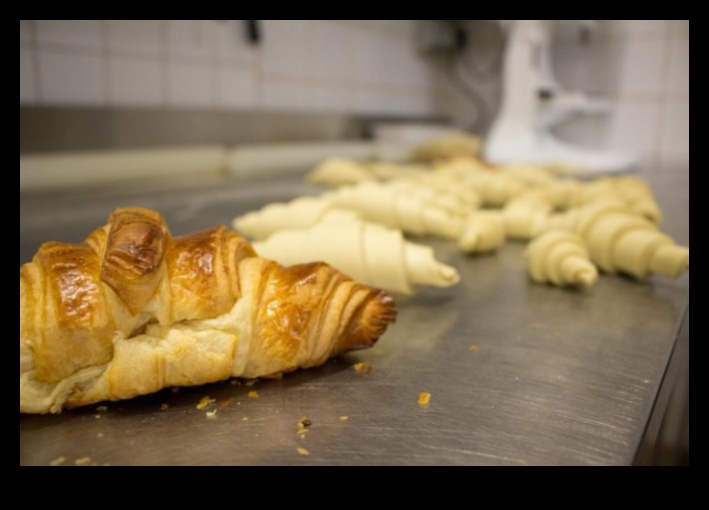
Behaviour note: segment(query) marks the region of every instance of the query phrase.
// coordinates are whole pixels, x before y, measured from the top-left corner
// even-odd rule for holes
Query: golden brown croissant
[[[200,385],[236,377],[250,378],[267,377],[321,365],[330,358],[350,351],[371,347],[396,319],[395,302],[387,293],[359,284],[324,263],[285,267],[258,257],[249,243],[235,233],[222,227],[173,240],[161,215],[144,209],[116,210],[107,226],[95,232],[81,245],[51,243],[43,245],[32,262],[20,269],[20,413],[49,413],[108,400],[116,401],[152,393],[167,387]]]

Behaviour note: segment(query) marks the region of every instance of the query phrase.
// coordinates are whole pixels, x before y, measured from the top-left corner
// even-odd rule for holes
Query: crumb
[[[64,457],[59,457],[50,463],[50,466],[53,467],[57,467],[61,466],[66,463],[66,458]]]
[[[349,421],[349,417],[347,416],[342,416],[339,418],[340,422],[345,422]]]
[[[99,413],[106,413],[109,411],[108,407],[104,406],[101,406],[96,409],[96,411]]]
[[[258,380],[254,379],[255,380],[250,380],[246,382],[246,386],[248,387],[252,387],[258,383]]]
[[[249,418],[247,417],[245,417],[241,420],[244,422],[248,422],[249,420]]]
[[[86,457],[75,460],[75,464],[77,466],[88,466],[92,461],[90,457]]]
[[[207,412],[206,415],[207,419],[216,419],[218,410],[215,410],[211,412]]]
[[[230,398],[218,405],[218,409],[222,410],[228,407],[234,401],[232,400],[234,399]]]
[[[251,391],[248,395],[248,398],[256,400],[260,398],[259,394],[255,391]]]
[[[479,346],[477,345],[472,345],[469,350],[470,350],[471,353],[475,353],[479,351]]]
[[[306,418],[302,418],[297,424],[300,429],[306,429],[312,426],[314,424],[313,423],[310,419]]]
[[[297,451],[299,455],[304,456],[310,456],[310,452],[307,450],[303,448],[298,448]]]
[[[428,407],[431,401],[432,397],[433,396],[429,393],[421,393],[419,397],[418,404],[419,406],[424,407]]]
[[[97,434],[97,438],[102,439],[106,436],[102,433],[98,433],[100,434]]]
[[[308,431],[308,429],[302,428],[298,431],[298,435],[303,436],[307,435]]]
[[[357,373],[361,375],[368,375],[372,373],[373,368],[370,362],[362,362],[355,365],[354,368]]]
[[[237,386],[239,387],[241,386],[241,382],[238,380],[232,380],[230,384],[233,386]]]
[[[171,407],[167,404],[163,404],[160,409],[160,411],[165,412],[167,412],[170,408]]]
[[[102,415],[98,414],[99,415],[95,415],[95,419],[98,420],[100,420],[102,417]]]
[[[197,410],[204,410],[215,402],[215,400],[214,400],[209,397],[204,397],[197,406]]]

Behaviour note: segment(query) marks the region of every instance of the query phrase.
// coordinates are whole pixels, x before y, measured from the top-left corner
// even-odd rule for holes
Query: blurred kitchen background
[[[213,144],[237,146],[291,142],[350,142],[348,156],[375,156],[362,144],[372,139],[380,122],[437,126],[448,125],[485,135],[498,110],[501,96],[501,68],[505,39],[500,23],[491,20],[20,20],[20,157],[58,151],[104,150]],[[560,125],[555,132],[563,140],[588,148],[629,151],[639,157],[641,172],[655,187],[672,178],[685,181],[689,201],[689,20],[601,20],[588,31],[573,23],[557,22],[553,40],[553,61],[558,79],[565,88],[607,98],[613,106],[608,114],[580,116]],[[641,463],[687,464],[689,451],[688,374],[683,376],[663,427],[659,446],[643,456]],[[31,192],[34,181],[21,173],[21,191]],[[688,360],[688,322],[685,354]]]
[[[419,20],[260,20],[260,42],[249,42],[243,20],[20,20],[20,106],[113,108],[253,110],[386,117],[451,119],[464,128],[475,124],[481,110],[488,124],[499,102],[499,58],[503,41],[498,24],[490,21],[466,21],[469,59],[465,60],[462,73],[485,105],[477,106],[457,80],[451,78],[445,52],[427,46]],[[615,104],[611,115],[580,118],[561,127],[561,137],[589,146],[634,151],[644,162],[689,161],[689,20],[602,20],[593,33],[583,36],[573,24],[559,23],[555,40],[555,61],[558,77],[565,87],[607,97]]]

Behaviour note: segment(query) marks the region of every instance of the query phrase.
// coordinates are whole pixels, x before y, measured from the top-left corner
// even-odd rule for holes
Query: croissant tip
[[[397,321],[398,313],[395,298],[388,292],[381,290],[374,290],[370,297],[364,305],[353,330],[338,347],[335,355],[339,355],[354,351],[369,349],[375,346],[391,325]]]

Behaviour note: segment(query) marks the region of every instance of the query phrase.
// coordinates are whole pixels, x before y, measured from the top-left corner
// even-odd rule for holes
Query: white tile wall
[[[389,114],[451,116],[462,126],[472,123],[475,108],[443,80],[442,66],[419,54],[413,41],[417,20],[263,20],[263,44],[254,47],[247,42],[243,20],[20,20],[20,104],[68,104],[114,106],[210,107]],[[618,105],[610,118],[569,123],[565,137],[595,145],[636,151],[646,157],[670,157],[688,160],[689,62],[689,22],[685,20],[603,20],[589,47],[582,45],[573,30],[560,30],[555,59],[560,80],[569,88],[607,96]],[[492,106],[500,83],[482,87]]]
[[[656,143],[661,110],[660,104],[656,102],[639,102],[621,101],[615,105],[611,114],[605,123],[605,146],[610,149],[621,152],[629,152],[634,153],[644,162],[651,161],[656,154],[657,147]]]
[[[99,55],[65,53],[44,50],[39,52],[39,76],[41,95],[42,100],[47,103],[54,104],[98,105],[105,104],[106,97],[104,63]]]
[[[249,65],[254,63],[257,52],[256,48],[248,43],[246,35],[246,30],[243,24],[243,20],[230,20],[217,23],[214,28],[216,40],[216,54],[217,58],[221,63]]]
[[[162,35],[162,26],[159,20],[108,20],[107,30],[108,32],[108,46],[112,53],[128,53],[141,56],[156,58],[161,57],[163,52]]]
[[[113,106],[260,108],[326,112],[360,112],[417,115],[442,112],[432,82],[436,70],[429,61],[418,56],[412,40],[416,20],[262,20],[262,45],[254,46],[248,42],[244,20],[20,20],[21,66],[21,103],[62,103]],[[28,56],[36,50],[40,73],[36,77]]]
[[[217,72],[217,106],[229,108],[253,107],[257,99],[256,78],[254,73],[249,69],[240,68],[232,66],[221,66]]]
[[[201,63],[205,63],[209,61],[215,53],[216,49],[217,35],[217,25],[215,21],[203,20],[168,20],[168,46],[170,58],[174,60],[189,61]]]
[[[28,20],[20,20],[20,44],[26,44],[30,42],[31,38],[30,28]]]
[[[313,20],[310,25],[307,41],[306,73],[315,80],[335,80],[344,82],[352,79],[350,49],[347,38],[347,33],[343,31],[340,25],[325,20]]]
[[[689,126],[690,120],[689,105],[688,101],[683,101],[669,101],[664,106],[663,121],[661,125],[662,130],[661,155],[663,161],[681,161],[688,160],[689,154]]]
[[[207,64],[189,62],[171,62],[168,67],[169,77],[168,103],[172,106],[195,107],[206,107],[213,106],[215,102],[215,85],[213,68]]]
[[[145,60],[130,58],[115,57],[110,60],[110,95],[109,99],[112,104],[118,106],[148,106],[161,104],[162,98],[163,68],[159,63]]]
[[[35,102],[37,100],[35,87],[36,83],[34,63],[34,51],[32,50],[20,47],[20,102],[30,104]]]
[[[41,46],[53,46],[57,45],[70,46],[76,49],[81,49],[98,51],[102,47],[103,41],[103,20],[36,20],[37,32],[37,38]]]
[[[570,133],[579,141],[601,140],[600,147],[634,153],[646,164],[661,161],[689,163],[689,24],[687,20],[603,20],[592,40],[591,47],[584,49],[571,37],[558,41],[555,49],[558,74],[562,84],[570,88],[603,95],[611,99],[614,105],[612,114],[605,119],[601,118],[596,128],[584,138],[583,133]],[[570,124],[564,127],[563,135],[568,135],[573,128]]]
[[[671,58],[670,63],[669,72],[667,76],[668,80],[668,93],[674,97],[684,97],[689,98],[689,37],[673,38],[670,42],[670,54]]]
[[[285,109],[293,111],[306,111],[310,109],[311,99],[310,87],[303,82],[270,80],[266,79],[261,85],[261,107],[271,110],[281,110]]]
[[[619,92],[623,95],[654,94],[660,94],[663,89],[663,65],[665,60],[667,40],[660,40],[631,39],[618,45],[620,60],[618,68],[620,72]]]
[[[263,24],[263,44],[261,52],[262,58],[261,66],[265,73],[298,77],[304,77],[306,70],[306,66],[308,25],[305,20],[265,20]]]

